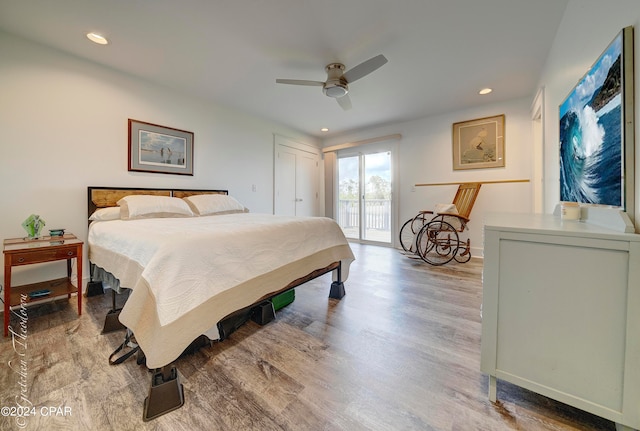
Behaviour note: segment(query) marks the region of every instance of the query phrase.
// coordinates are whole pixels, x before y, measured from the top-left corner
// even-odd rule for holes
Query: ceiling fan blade
[[[337,103],[342,107],[342,109],[346,111],[351,109],[352,105],[350,97],[346,95],[339,98],[336,98]]]
[[[283,84],[299,85],[308,86],[324,86],[324,82],[318,81],[303,80],[283,79],[276,79],[276,83]]]
[[[371,73],[379,68],[388,62],[388,61],[384,55],[380,54],[354,67],[347,71],[343,74],[343,78],[348,82],[346,83],[351,83]]]

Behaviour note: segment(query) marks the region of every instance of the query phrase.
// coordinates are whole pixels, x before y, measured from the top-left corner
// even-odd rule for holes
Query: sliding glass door
[[[347,238],[352,239],[390,244],[392,236],[392,163],[390,150],[363,153],[338,153],[338,215],[337,219]]]

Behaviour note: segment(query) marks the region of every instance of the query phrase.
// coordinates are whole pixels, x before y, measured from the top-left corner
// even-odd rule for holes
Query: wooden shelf
[[[22,303],[21,295],[25,295],[27,299],[23,302],[32,303],[57,297],[64,296],[68,297],[73,293],[77,293],[78,289],[73,285],[68,277],[67,277],[19,286],[12,286],[10,296],[10,306],[13,307]],[[51,291],[51,293],[45,296],[34,298],[27,296],[30,292],[47,289]]]

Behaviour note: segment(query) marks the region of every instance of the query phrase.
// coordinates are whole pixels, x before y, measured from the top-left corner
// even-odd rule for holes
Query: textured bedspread
[[[332,219],[273,216],[265,214],[245,213],[205,217],[132,220],[120,220],[92,223],[89,232],[89,260],[112,273],[120,280],[121,286],[134,289],[120,315],[120,320],[133,331],[146,356],[148,366],[153,369],[170,363],[199,335],[205,333],[212,339],[218,338],[216,323],[232,312],[252,304],[261,298],[281,289],[294,280],[336,261],[342,261],[342,280],[346,280],[353,255],[339,226]]]

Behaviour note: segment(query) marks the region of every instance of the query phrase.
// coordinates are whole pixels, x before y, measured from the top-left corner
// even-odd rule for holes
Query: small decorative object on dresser
[[[37,239],[40,235],[42,229],[46,224],[44,220],[40,218],[40,216],[35,214],[31,214],[27,219],[23,221],[22,226],[26,231],[28,235],[28,239]]]
[[[36,238],[19,238],[5,239],[3,251],[4,257],[4,336],[8,335],[10,312],[10,307],[17,306],[22,306],[35,301],[66,295],[69,299],[72,293],[77,293],[78,316],[82,311],[82,289],[80,288],[82,277],[83,249],[83,242],[70,233],[55,237],[47,236]],[[66,260],[67,264],[67,277],[19,286],[12,286],[12,267],[55,261]],[[76,259],[77,282],[74,286],[71,279],[72,273],[71,260]]]
[[[65,229],[50,229],[49,231],[49,235],[52,237],[56,237],[63,236],[65,231]]]

